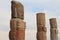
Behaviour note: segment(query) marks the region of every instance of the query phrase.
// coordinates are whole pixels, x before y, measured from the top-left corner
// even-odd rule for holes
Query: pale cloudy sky
[[[47,34],[47,40],[50,40],[50,35],[48,34],[50,34],[49,30],[50,32],[49,19],[53,17],[53,18],[57,18],[58,29],[60,29],[60,0],[16,0],[20,2],[24,5],[25,18],[26,24],[26,35],[25,39],[28,40],[36,40],[36,27],[37,29],[36,22],[36,13],[40,12],[44,12],[46,15],[46,20]],[[10,9],[11,4],[11,0],[0,0],[0,40],[9,40],[8,36],[9,34],[8,35],[9,31],[9,27],[11,27],[9,25],[11,24],[9,24],[11,16],[11,7]],[[59,32],[58,33],[58,37],[59,35],[58,39],[60,39],[60,30],[58,30]]]

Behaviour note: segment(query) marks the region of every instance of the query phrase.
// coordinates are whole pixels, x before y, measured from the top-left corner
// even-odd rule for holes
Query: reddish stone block
[[[25,40],[25,30],[24,29],[22,30],[17,30],[17,40]]]

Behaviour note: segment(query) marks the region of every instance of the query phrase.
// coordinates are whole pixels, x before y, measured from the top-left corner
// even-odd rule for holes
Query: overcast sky
[[[57,22],[58,32],[58,39],[60,39],[60,29],[59,31],[60,27],[60,0],[16,0],[20,2],[24,5],[24,8],[25,17],[26,25],[26,35],[25,39],[28,40],[36,40],[36,28],[37,30],[36,21],[36,13],[42,12],[45,13],[46,17],[46,21],[47,33],[47,40],[50,40],[50,34],[49,36],[50,32],[49,33],[50,29],[49,20],[51,18],[57,18]],[[0,0],[0,40],[9,40],[8,34],[9,36],[9,30],[10,24],[9,24],[11,16],[11,0]]]

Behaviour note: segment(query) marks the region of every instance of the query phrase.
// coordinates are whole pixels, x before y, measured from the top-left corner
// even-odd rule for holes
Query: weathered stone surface
[[[22,29],[20,30],[18,30],[17,33],[17,40],[25,40],[25,28],[24,30]]]
[[[46,33],[42,31],[41,32],[37,32],[37,40],[46,40]]]
[[[26,23],[22,20],[18,18],[13,18],[12,20],[11,18],[10,24],[10,28],[11,30],[16,29],[17,30],[21,29],[25,29],[26,27]]]
[[[17,19],[14,18],[10,20],[10,29],[12,30],[16,30],[17,25],[16,21],[17,23]]]
[[[11,18],[10,24],[10,28],[11,30],[9,34],[9,38],[12,40],[24,40],[25,38],[25,33],[26,23],[22,20],[18,18],[13,18],[12,20]]]
[[[16,1],[11,1],[11,10],[12,12],[11,17],[13,18],[17,18],[24,19],[24,8],[22,4]]]
[[[9,39],[12,40],[25,40],[25,28],[24,30],[22,29],[20,30],[11,30],[9,33]]]
[[[37,26],[40,25],[42,25],[42,23],[44,28],[45,24],[45,14],[43,13],[37,13]]]
[[[37,40],[46,40],[46,32],[47,30],[45,26],[45,14],[43,13],[38,13],[37,16]]]
[[[9,40],[17,40],[16,38],[17,34],[16,36],[17,30],[10,30],[9,35]]]
[[[58,34],[57,25],[56,18],[51,18],[50,21],[50,27],[51,25],[50,30],[50,34],[51,40],[58,40]]]
[[[24,8],[22,4],[14,0],[12,1],[11,2],[11,10],[12,14],[11,15],[10,26],[9,39],[10,40],[25,40],[25,33],[26,23],[22,20],[24,20]]]
[[[50,20],[50,24],[51,28],[57,28],[57,25],[56,18],[51,18]]]

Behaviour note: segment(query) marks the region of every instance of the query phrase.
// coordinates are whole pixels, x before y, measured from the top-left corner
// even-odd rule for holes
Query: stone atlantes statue
[[[24,20],[24,8],[22,4],[14,0],[12,0],[11,3],[11,12],[12,14],[11,15],[10,26],[9,39],[10,40],[25,40],[25,31],[26,23],[22,20]]]
[[[51,18],[50,20],[49,18],[50,24],[50,36],[51,40],[58,40],[58,35],[57,24],[56,18]]]
[[[46,38],[46,34],[47,30],[45,26],[45,13],[37,13],[37,40],[48,40]]]

